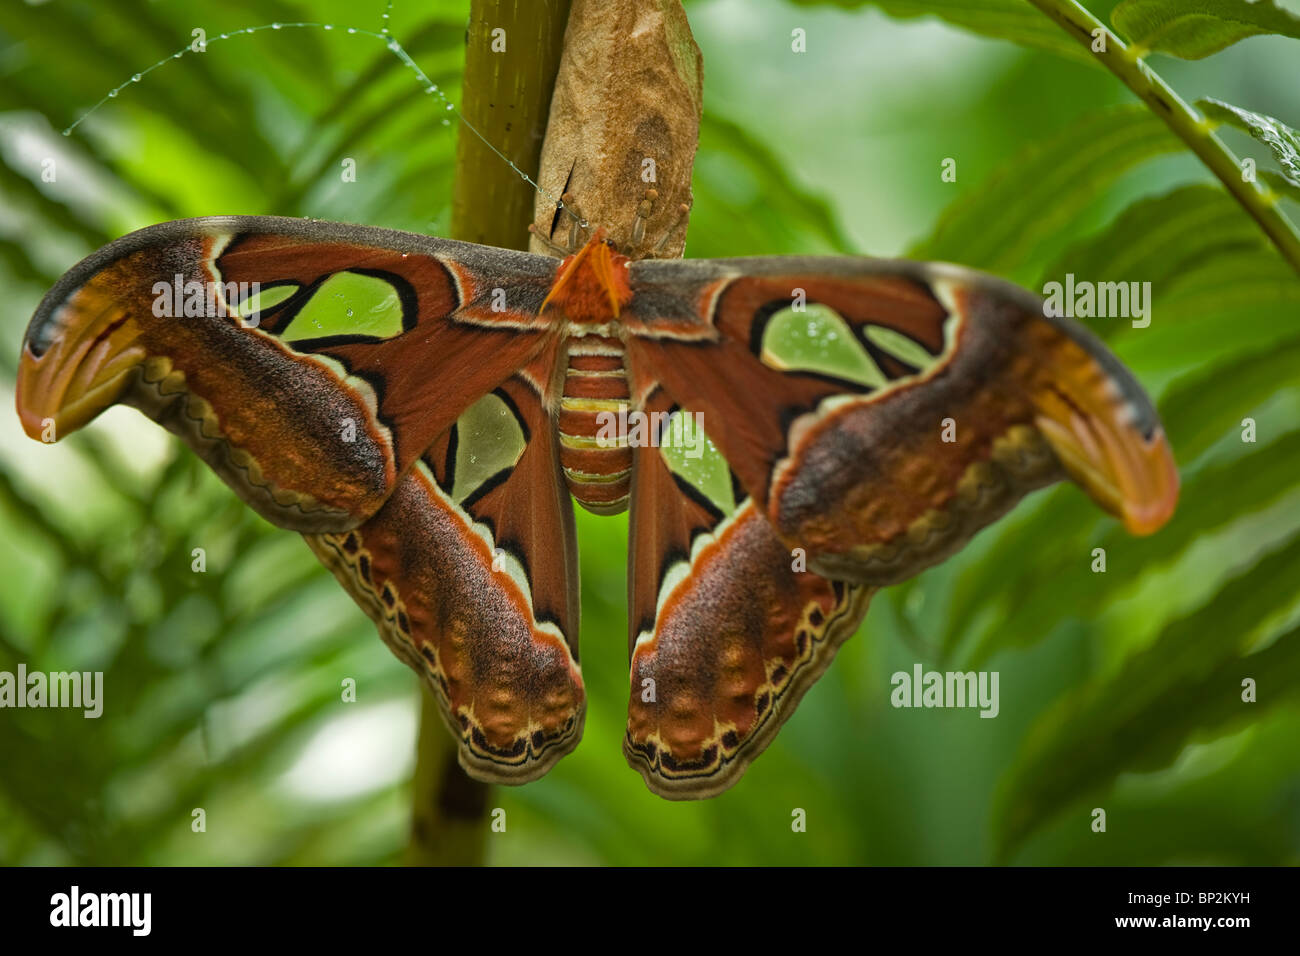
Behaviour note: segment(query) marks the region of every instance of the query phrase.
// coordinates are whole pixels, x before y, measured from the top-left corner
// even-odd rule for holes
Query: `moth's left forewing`
[[[251,506],[273,523],[304,532],[351,528],[376,511],[414,461],[470,404],[528,362],[546,344],[548,328],[538,312],[554,271],[553,260],[375,228],[274,217],[211,217],[159,224],[121,238],[75,265],[47,294],[30,323],[20,361],[16,393],[19,416],[29,436],[51,442],[82,426],[114,402],[130,403],[184,439]]]

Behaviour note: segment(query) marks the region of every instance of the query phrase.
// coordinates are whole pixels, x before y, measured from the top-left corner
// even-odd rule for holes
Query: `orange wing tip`
[[[87,361],[61,361],[62,351],[53,350],[38,359],[25,350],[21,357],[15,391],[16,410],[25,433],[32,439],[44,442],[55,441],[87,424],[122,397],[130,385],[130,374],[144,357],[140,350],[128,349],[115,355],[95,355]]]
[[[1163,527],[1173,515],[1178,501],[1180,484],[1177,468],[1171,449],[1163,432],[1158,430],[1142,447],[1142,468],[1137,474],[1145,480],[1141,496],[1126,498],[1123,519],[1126,527],[1133,535],[1149,535]]]
[[[1162,430],[1158,429],[1147,439],[1135,430],[1110,419],[1095,418],[1061,402],[1049,404],[1037,418],[1037,425],[1052,446],[1066,471],[1104,510],[1122,520],[1127,530],[1134,535],[1149,535],[1160,529],[1173,514],[1178,499],[1179,478],[1172,452]]]

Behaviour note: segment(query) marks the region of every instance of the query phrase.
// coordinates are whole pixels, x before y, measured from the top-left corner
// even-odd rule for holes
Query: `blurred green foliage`
[[[583,665],[591,699],[584,743],[540,783],[491,793],[509,827],[488,840],[491,863],[1300,863],[1300,495],[1294,483],[1300,441],[1300,283],[1243,213],[1164,129],[1026,3],[935,3],[700,0],[687,6],[705,59],[706,98],[688,256],[845,252],[938,257],[982,267],[1037,288],[1054,276],[1153,282],[1152,326],[1092,321],[1158,400],[1185,478],[1179,514],[1154,538],[1132,539],[1069,485],[1033,495],[951,561],[877,597],[862,629],[739,786],[713,801],[676,805],[651,796],[620,756],[627,690],[624,520],[579,515],[583,584]],[[29,442],[11,414],[0,417],[0,670],[104,670],[105,715],[93,721],[72,710],[0,710],[0,861],[8,863],[384,863],[398,860],[407,836],[417,684],[297,537],[258,520],[184,448],[132,411],[117,409],[57,447]],[[76,260],[116,235],[164,219],[229,212],[298,215],[446,233],[456,131],[380,44],[337,31],[283,30],[219,40],[221,32],[273,21],[315,20],[378,29],[383,0],[52,1],[0,5],[0,336],[7,406],[22,332],[42,293]],[[1195,63],[1153,61],[1188,100],[1207,94],[1294,125],[1300,63],[1287,39],[1258,36]],[[1001,714],[891,708],[889,675],[919,662],[1000,671]],[[434,81],[457,100],[467,1],[398,3],[391,26]],[[66,139],[58,133],[114,86],[188,43],[201,26],[211,46],[133,84]],[[1268,148],[1229,134],[1233,147],[1269,167]],[[1242,678],[1258,682],[1258,703],[1241,702]],[[791,52],[791,29],[807,31],[808,53]],[[1107,809],[1107,833],[1092,833],[1092,808]],[[357,182],[340,182],[342,159],[356,159]],[[341,701],[343,679],[357,680],[358,703]],[[791,832],[793,809],[807,811],[807,833]],[[956,159],[957,182],[941,181],[942,159]],[[1107,550],[1106,573],[1090,571],[1095,547]],[[193,809],[206,811],[206,833],[191,832]],[[1240,440],[1246,417],[1256,421],[1256,443]],[[201,546],[207,571],[190,569]]]

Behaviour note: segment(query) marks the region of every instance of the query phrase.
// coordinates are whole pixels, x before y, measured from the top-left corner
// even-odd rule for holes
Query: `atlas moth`
[[[1155,410],[1135,379],[1091,333],[1068,319],[1044,315],[1042,299],[1010,283],[960,266],[856,257],[765,257],[702,260],[632,259],[629,250],[656,251],[666,237],[647,236],[644,205],[619,235],[572,218],[563,259],[359,225],[262,216],[211,217],[164,223],[122,237],[73,267],[44,297],[25,334],[17,386],[17,411],[30,437],[66,436],[115,403],[132,405],[184,439],[249,506],[273,524],[297,532],[374,622],[389,648],[427,680],[460,747],[460,763],[476,779],[517,784],[540,777],[579,743],[587,704],[578,652],[579,587],[572,500],[600,515],[630,510],[627,759],[654,792],[673,799],[713,796],[733,784],[768,743],[861,620],[873,592],[944,560],[1029,491],[1068,477],[1135,534],[1153,533],[1172,515],[1178,474]],[[158,282],[196,283],[215,305],[198,316],[160,316],[153,307]],[[657,424],[648,441],[598,435],[602,419],[637,412]],[[688,413],[704,429],[703,453],[689,456],[668,431]]]

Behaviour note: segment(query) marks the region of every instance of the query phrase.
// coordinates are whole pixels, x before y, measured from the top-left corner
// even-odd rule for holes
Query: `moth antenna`
[[[652,249],[652,254],[656,254],[661,251],[668,241],[683,223],[690,211],[690,205],[683,203],[679,205],[679,212],[678,217],[673,224],[663,235],[659,241]]]

